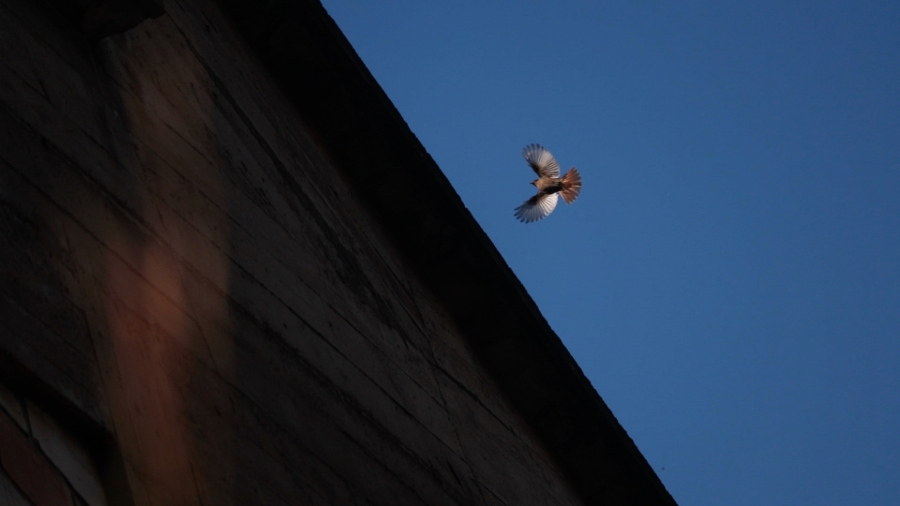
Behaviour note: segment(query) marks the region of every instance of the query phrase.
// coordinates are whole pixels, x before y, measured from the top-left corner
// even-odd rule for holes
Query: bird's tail
[[[579,195],[582,184],[582,180],[578,171],[573,167],[568,170],[561,180],[562,188],[559,193],[567,204],[573,203]]]

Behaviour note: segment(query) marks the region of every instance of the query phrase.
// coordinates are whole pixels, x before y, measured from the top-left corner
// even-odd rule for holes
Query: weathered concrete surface
[[[165,1],[165,15],[95,43],[71,13],[53,1],[3,0],[0,7],[0,377],[45,403],[42,407],[95,447],[111,504],[127,499],[137,504],[669,504],[673,502],[459,200],[322,9],[316,2]],[[375,178],[383,166],[392,170],[415,188],[386,187]]]

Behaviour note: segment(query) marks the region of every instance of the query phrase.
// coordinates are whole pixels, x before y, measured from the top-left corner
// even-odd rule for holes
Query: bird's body
[[[563,189],[562,178],[543,177],[534,181],[532,184],[537,187],[539,192],[548,193],[555,193],[560,191]]]
[[[550,152],[538,144],[530,144],[524,148],[523,155],[531,168],[536,172],[539,178],[530,183],[538,189],[538,193],[526,201],[515,210],[515,217],[523,222],[528,223],[542,219],[551,213],[555,208],[560,194],[567,204],[571,204],[579,195],[582,183],[580,173],[573,167],[561,177],[558,163]]]

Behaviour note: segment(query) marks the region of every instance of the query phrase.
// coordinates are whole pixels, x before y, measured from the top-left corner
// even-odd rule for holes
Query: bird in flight
[[[559,194],[568,205],[574,202],[580,193],[582,182],[579,172],[573,167],[561,178],[559,165],[551,153],[541,145],[535,144],[528,144],[523,151],[523,155],[529,165],[537,174],[539,178],[531,182],[538,190],[537,194],[527,200],[521,205],[515,209],[515,217],[526,224],[542,219],[547,216],[556,208]]]

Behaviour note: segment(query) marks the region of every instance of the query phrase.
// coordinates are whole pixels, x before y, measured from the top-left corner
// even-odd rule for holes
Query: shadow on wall
[[[109,435],[125,474],[106,486],[112,504],[133,496],[139,504],[227,504],[235,482],[234,426],[227,420],[231,401],[212,389],[213,381],[233,381],[234,361],[229,301],[229,198],[215,141],[216,113],[205,68],[185,50],[178,29],[167,15],[96,43],[87,43],[77,27],[44,2],[11,1],[0,8],[0,32],[4,33],[4,75],[0,82],[0,133],[5,147],[0,151],[0,210],[4,216],[2,249],[4,293],[0,323],[4,376],[39,388],[44,403],[73,405],[62,410],[50,409],[67,426],[66,415],[79,412]],[[6,361],[22,370],[13,374]]]
[[[216,392],[210,377],[234,381],[234,359],[229,307],[229,243],[228,196],[222,168],[224,163],[215,147],[216,110],[209,92],[212,88],[202,64],[173,43],[185,42],[174,36],[163,42],[150,40],[152,36],[178,34],[169,17],[161,17],[124,34],[101,41],[106,67],[118,89],[125,132],[129,133],[127,159],[120,161],[133,176],[134,187],[128,207],[135,217],[118,221],[105,238],[103,297],[108,342],[103,357],[107,401],[124,461],[135,468],[128,470],[139,480],[129,480],[135,497],[144,496],[149,504],[227,504],[236,479],[233,426],[230,422],[231,400]],[[225,419],[210,418],[211,410]]]

